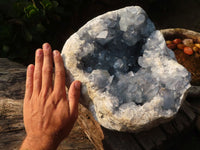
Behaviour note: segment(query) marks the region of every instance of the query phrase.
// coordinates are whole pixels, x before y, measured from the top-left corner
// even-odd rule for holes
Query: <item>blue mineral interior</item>
[[[108,14],[99,17],[89,22],[76,33],[75,36],[79,41],[77,51],[75,51],[76,66],[86,78],[86,82],[90,82],[90,88],[107,96],[110,96],[115,99],[118,104],[116,105],[116,109],[121,108],[125,103],[128,108],[130,104],[142,105],[153,100],[154,103],[158,98],[164,103],[160,104],[163,109],[170,110],[176,109],[175,105],[180,99],[183,90],[188,84],[188,80],[184,78],[189,76],[188,72],[180,66],[169,66],[175,62],[166,46],[164,39],[161,33],[155,29],[154,25],[145,13],[138,7],[131,7],[122,10],[118,13]],[[178,88],[180,92],[176,92]]]
[[[115,27],[118,29],[110,29],[106,32],[108,32],[107,38],[93,38],[86,32],[82,35],[82,39],[87,39],[87,43],[81,48],[87,48],[88,43],[94,45],[94,50],[90,53],[85,56],[81,57],[78,54],[77,56],[79,63],[76,67],[87,73],[91,74],[95,70],[106,70],[109,74],[109,76],[105,76],[98,74],[93,74],[94,81],[96,86],[103,92],[107,91],[113,95],[117,96],[121,103],[130,101],[130,97],[133,95],[127,96],[127,92],[126,84],[132,84],[130,83],[124,82],[119,78],[124,78],[121,76],[128,76],[127,81],[129,81],[129,78],[133,78],[134,74],[142,67],[138,63],[138,58],[143,55],[143,51],[142,47],[146,41],[146,38],[141,38],[134,44],[130,44],[130,40],[123,40],[128,37],[123,37],[126,35],[125,32],[121,31],[119,25]],[[135,100],[136,104],[143,104],[146,100],[138,102]],[[119,88],[123,92],[116,92]],[[82,51],[84,50],[79,50]]]
[[[95,48],[94,53],[90,53],[86,56],[82,57],[78,66],[78,68],[90,73],[94,70],[99,69],[108,70],[109,74],[111,75],[115,75],[116,73],[120,73],[125,74],[131,71],[135,74],[140,68],[140,67],[138,63],[138,57],[143,55],[143,51],[141,50],[144,43],[143,39],[139,41],[133,46],[129,46],[124,43],[120,42],[120,38],[118,38],[103,46],[99,43],[95,43]],[[116,46],[115,43],[119,43]]]

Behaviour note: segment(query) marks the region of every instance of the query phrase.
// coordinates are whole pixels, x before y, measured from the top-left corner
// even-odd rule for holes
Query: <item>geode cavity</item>
[[[173,54],[166,46],[165,41],[161,33],[155,29],[155,27],[143,9],[137,6],[133,6],[106,13],[91,20],[68,39],[63,47],[62,54],[67,71],[70,76],[70,80],[80,80],[82,83],[82,92],[83,98],[81,102],[90,110],[97,121],[104,127],[120,131],[136,131],[153,126],[174,115],[178,110],[182,102],[185,91],[190,87],[190,75],[184,67],[177,63]]]

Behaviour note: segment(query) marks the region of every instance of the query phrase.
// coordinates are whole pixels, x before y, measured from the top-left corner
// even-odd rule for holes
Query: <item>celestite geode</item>
[[[82,83],[82,98],[81,102],[90,110],[97,121],[103,126],[110,129],[121,131],[129,131],[134,132],[154,126],[173,116],[178,110],[183,100],[184,94],[190,86],[190,73],[182,66],[176,62],[173,52],[166,47],[165,41],[160,31],[156,30],[154,25],[148,17],[144,10],[137,6],[131,6],[106,13],[91,20],[70,37],[66,42],[62,51],[62,55],[67,72],[71,80],[80,80]]]

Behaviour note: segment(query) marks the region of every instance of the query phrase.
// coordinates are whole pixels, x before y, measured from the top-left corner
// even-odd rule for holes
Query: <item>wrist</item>
[[[35,137],[27,136],[24,140],[20,150],[55,150],[59,144],[53,137],[44,136],[40,137]]]

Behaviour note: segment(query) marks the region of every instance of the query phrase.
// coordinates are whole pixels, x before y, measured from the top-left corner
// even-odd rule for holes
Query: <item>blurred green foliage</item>
[[[6,57],[13,60],[26,64],[32,63],[34,58],[34,54],[35,48],[40,47],[42,43],[47,42],[51,44],[53,48],[61,49],[63,44],[66,39],[61,38],[67,38],[68,28],[73,29],[74,32],[87,21],[93,17],[107,11],[120,8],[125,6],[138,4],[148,9],[149,8],[153,10],[154,6],[157,4],[156,10],[168,0],[146,0],[145,2],[142,0],[115,0],[117,1],[109,0],[0,0],[0,57]],[[84,17],[83,12],[86,12]],[[154,13],[157,14],[157,11]]]
[[[30,62],[29,60],[34,53],[36,46],[40,45],[44,42],[48,41],[54,46],[59,45],[59,41],[57,36],[56,36],[58,32],[62,32],[62,28],[66,28],[70,25],[70,21],[71,17],[76,10],[82,7],[83,0],[31,0],[1,0],[0,3],[0,57],[6,57],[13,60],[26,64]],[[93,0],[85,0],[84,4],[91,1]]]

